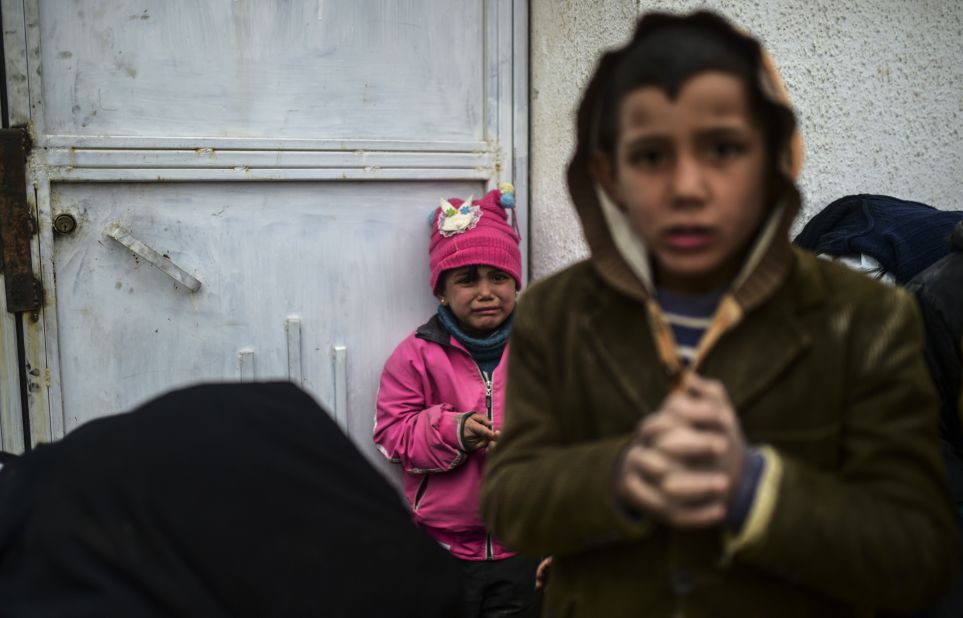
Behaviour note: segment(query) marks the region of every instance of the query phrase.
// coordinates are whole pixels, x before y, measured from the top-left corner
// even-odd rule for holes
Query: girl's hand
[[[491,428],[492,424],[485,414],[473,413],[464,419],[462,430],[462,442],[465,446],[468,452],[471,452],[488,446],[491,441],[495,438],[495,433]]]
[[[550,575],[553,558],[550,556],[543,559],[537,567],[535,578],[535,590],[540,590],[544,588],[548,581]]]
[[[486,448],[486,452],[490,452],[496,447],[497,443],[500,438],[501,434],[501,430],[495,430],[492,438],[489,442]]]

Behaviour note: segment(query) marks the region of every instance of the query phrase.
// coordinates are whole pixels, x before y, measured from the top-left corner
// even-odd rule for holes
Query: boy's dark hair
[[[687,80],[706,71],[720,71],[737,77],[745,84],[752,116],[763,133],[768,160],[773,167],[778,166],[778,155],[786,146],[795,127],[795,120],[791,110],[773,101],[762,91],[759,76],[763,69],[761,48],[755,40],[738,32],[726,20],[711,12],[702,11],[685,16],[658,13],[650,14],[641,20],[631,41],[620,53],[601,89],[601,96],[597,109],[597,146],[614,160],[619,127],[619,106],[625,95],[641,87],[654,86],[662,88],[673,100]]]

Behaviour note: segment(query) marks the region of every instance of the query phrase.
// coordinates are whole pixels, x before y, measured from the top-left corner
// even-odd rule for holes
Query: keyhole
[[[76,230],[77,226],[77,222],[73,215],[67,214],[60,214],[55,217],[53,224],[55,231],[60,234],[70,234]]]

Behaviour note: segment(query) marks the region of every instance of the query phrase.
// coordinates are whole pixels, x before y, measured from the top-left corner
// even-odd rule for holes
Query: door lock
[[[64,213],[56,216],[53,222],[53,226],[55,231],[60,234],[64,234],[64,235],[73,233],[77,227],[77,221],[73,215]]]

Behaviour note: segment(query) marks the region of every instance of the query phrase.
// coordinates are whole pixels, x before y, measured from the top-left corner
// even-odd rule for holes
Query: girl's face
[[[444,274],[444,285],[442,289],[441,299],[451,310],[459,322],[462,329],[469,335],[485,335],[500,326],[513,311],[516,299],[516,284],[514,278],[504,271],[490,266],[477,265],[451,269]]]
[[[685,81],[675,100],[670,100],[664,90],[654,86],[635,89],[622,98],[615,161],[603,154],[596,156],[594,173],[612,199],[624,208],[635,233],[643,239],[652,254],[659,286],[678,293],[700,294],[715,291],[735,278],[747,249],[765,214],[765,148],[763,135],[753,118],[744,85],[738,78],[722,72],[704,72]]]

